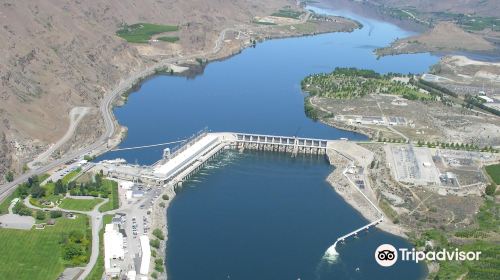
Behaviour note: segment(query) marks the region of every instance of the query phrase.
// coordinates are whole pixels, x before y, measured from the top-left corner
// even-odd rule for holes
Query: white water
[[[337,242],[334,243],[334,244],[327,249],[323,257],[323,259],[327,261],[329,263],[333,263],[337,262],[338,258],[339,258],[339,254],[336,250],[336,246]]]

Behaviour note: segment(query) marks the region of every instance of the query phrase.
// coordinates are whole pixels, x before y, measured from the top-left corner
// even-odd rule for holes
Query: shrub
[[[68,243],[64,248],[64,252],[63,256],[65,260],[71,260],[76,257],[81,256],[83,253],[82,247],[76,244],[72,243]]]
[[[485,193],[490,196],[494,196],[495,195],[496,187],[494,184],[491,184],[487,186],[485,190]]]
[[[23,216],[31,216],[33,213],[33,211],[27,207],[21,202],[18,202],[13,208],[13,213],[16,214]]]
[[[14,173],[12,171],[8,171],[5,176],[6,181],[8,182],[12,182],[14,179]]]
[[[164,238],[163,232],[159,229],[158,228],[153,230],[153,235],[159,239],[162,240],[164,240],[165,236]]]
[[[154,248],[159,249],[160,245],[160,240],[156,239],[150,241],[150,245]]]
[[[56,218],[62,217],[63,213],[62,211],[56,210],[55,211],[51,211],[50,213],[50,217],[55,219]]]
[[[36,213],[36,219],[39,220],[45,220],[46,216],[45,212],[42,210],[37,210]]]

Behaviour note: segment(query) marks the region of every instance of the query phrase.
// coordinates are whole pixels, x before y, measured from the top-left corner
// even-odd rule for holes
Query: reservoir
[[[412,247],[404,240],[376,229],[338,246],[339,258],[333,263],[323,259],[324,252],[340,236],[368,222],[338,196],[325,180],[334,167],[328,165],[324,157],[302,156],[294,158],[287,154],[229,151],[221,155],[185,184],[168,209],[169,237],[165,259],[169,278],[174,280],[217,279],[418,279],[425,277],[426,271],[424,265],[398,262],[392,268],[382,268],[374,261],[374,249],[384,242],[398,247]],[[348,11],[316,10],[320,12],[346,16],[362,23],[364,27],[351,33],[336,33],[305,37],[266,41],[224,61],[209,63],[203,74],[191,79],[159,75],[148,80],[134,93],[130,95],[127,104],[114,110],[120,124],[128,127],[128,134],[121,147],[139,146],[183,139],[206,127],[213,131],[225,131],[335,139],[345,137],[354,140],[367,139],[362,135],[336,129],[308,119],[304,113],[304,96],[300,89],[300,81],[308,74],[331,71],[336,67],[355,67],[372,69],[379,72],[422,73],[440,58],[429,54],[400,55],[377,59],[373,52],[374,48],[385,46],[395,39],[411,34],[392,24],[359,16]],[[101,159],[121,157],[132,163],[150,164],[161,158],[162,147],[148,149],[107,153]]]

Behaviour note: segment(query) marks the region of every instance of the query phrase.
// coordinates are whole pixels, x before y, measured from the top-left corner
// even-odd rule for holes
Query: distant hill
[[[496,0],[367,0],[367,2],[371,2],[399,8],[414,8],[423,12],[446,12],[453,13],[474,14],[482,16],[488,16],[499,17],[500,5],[500,1]]]

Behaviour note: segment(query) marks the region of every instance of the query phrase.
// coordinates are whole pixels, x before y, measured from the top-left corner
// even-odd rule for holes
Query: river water
[[[323,259],[324,252],[339,236],[365,224],[366,220],[341,199],[324,180],[332,170],[323,157],[302,156],[295,159],[283,154],[244,152],[227,152],[211,163],[189,182],[172,202],[168,212],[169,237],[166,264],[170,279],[177,280],[203,279],[418,279],[425,277],[425,266],[399,262],[391,268],[383,268],[377,265],[373,257],[375,248],[382,243],[390,243],[398,247],[411,247],[405,240],[375,229],[338,246],[339,257],[333,264]],[[332,71],[336,66],[366,68],[381,72],[422,73],[438,61],[438,57],[426,54],[392,56],[377,59],[372,50],[410,34],[394,25],[360,16],[349,12],[316,9],[321,12],[354,18],[363,24],[363,28],[350,33],[336,33],[305,37],[265,41],[227,60],[210,63],[203,74],[192,79],[168,76],[156,76],[146,81],[136,93],[130,95],[126,105],[114,110],[120,123],[128,127],[128,136],[120,146],[125,147],[151,144],[186,138],[204,127],[214,131],[232,131],[281,135],[295,135],[328,139],[346,138],[361,140],[365,136],[335,129],[309,119],[304,115],[303,104],[304,96],[300,89],[301,79],[311,73]],[[149,164],[161,158],[161,147],[143,150],[111,152],[101,158],[124,158],[133,163]]]

